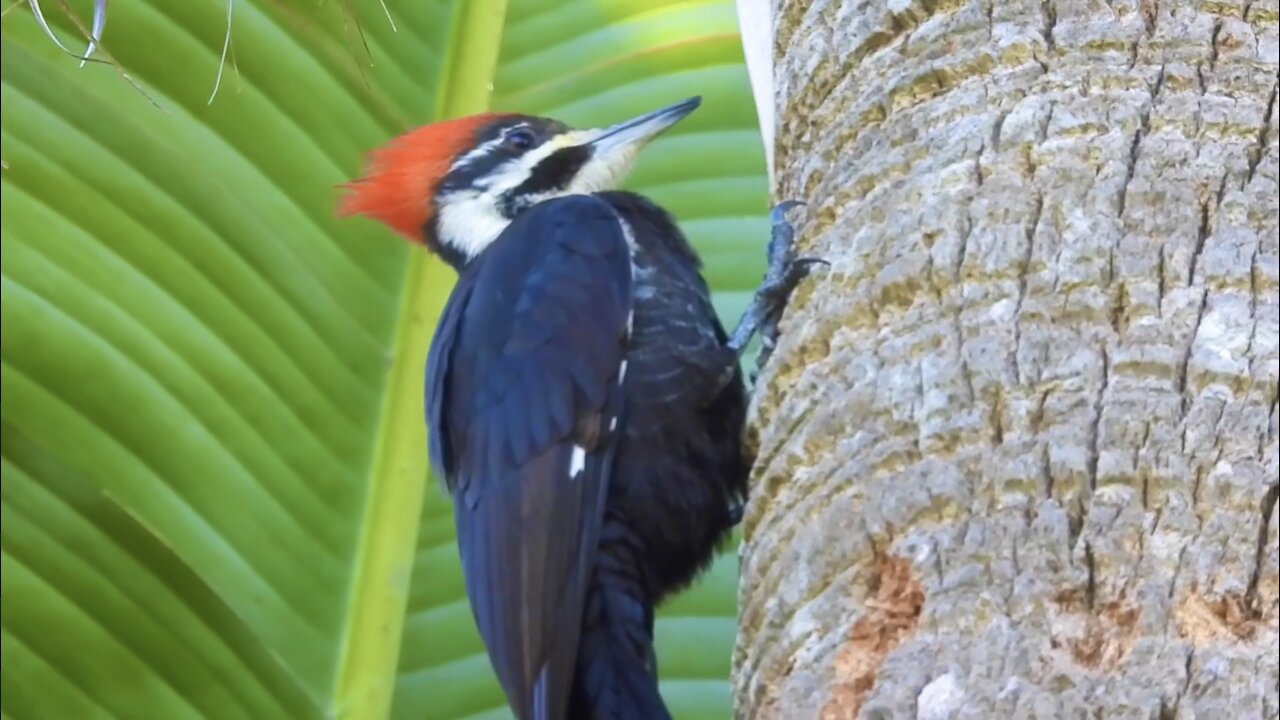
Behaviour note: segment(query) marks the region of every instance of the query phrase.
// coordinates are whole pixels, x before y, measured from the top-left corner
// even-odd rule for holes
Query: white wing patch
[[[570,478],[575,479],[579,477],[583,472],[585,468],[585,457],[586,453],[584,448],[579,445],[575,445],[572,453],[569,472]]]

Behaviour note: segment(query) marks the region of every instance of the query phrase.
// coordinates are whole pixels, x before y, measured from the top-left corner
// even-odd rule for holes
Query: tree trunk
[[[734,678],[739,718],[1274,718],[1278,716],[1277,392],[1278,298],[1277,0],[970,2],[943,0],[781,0],[775,7],[776,194],[810,202],[797,223],[804,251],[832,262],[795,297],[753,412],[758,457],[742,552],[741,623]]]

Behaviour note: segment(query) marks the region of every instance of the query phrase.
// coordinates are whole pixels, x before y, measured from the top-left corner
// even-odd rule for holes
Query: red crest
[[[434,192],[458,155],[471,147],[478,129],[504,116],[496,113],[485,113],[425,125],[401,135],[380,148],[372,151],[363,177],[340,186],[345,191],[337,210],[339,216],[363,215],[378,220],[409,240],[420,243],[425,241],[423,228],[434,215]]]

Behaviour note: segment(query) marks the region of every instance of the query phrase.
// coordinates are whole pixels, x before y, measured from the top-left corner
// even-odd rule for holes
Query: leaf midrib
[[[417,247],[409,257],[379,431],[377,435],[344,633],[340,648],[332,710],[337,717],[359,720],[382,718],[389,716],[410,589],[427,475],[426,445],[423,404],[423,365],[432,330],[453,279],[451,271]],[[455,117],[487,110],[500,47],[507,0],[461,0],[457,3],[436,103],[436,118]]]

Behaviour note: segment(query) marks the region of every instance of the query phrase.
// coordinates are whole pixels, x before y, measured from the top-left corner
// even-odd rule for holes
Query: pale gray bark
[[[1278,711],[1277,393],[1279,308],[1276,0],[1076,1],[780,0],[776,7],[777,195],[811,202],[798,221],[803,253],[827,257],[834,266],[805,284],[788,311],[778,351],[761,379],[753,426],[759,450],[742,552],[741,631],[733,671],[739,718],[1277,718]]]

